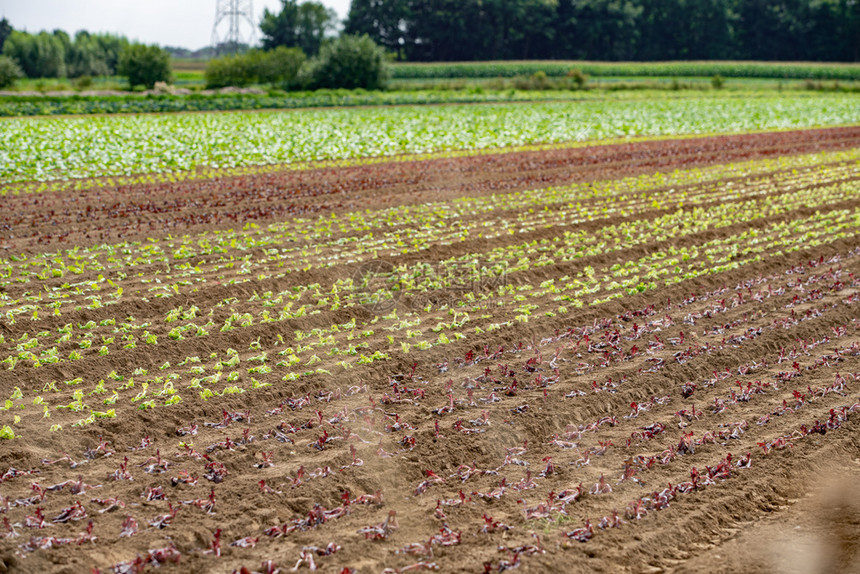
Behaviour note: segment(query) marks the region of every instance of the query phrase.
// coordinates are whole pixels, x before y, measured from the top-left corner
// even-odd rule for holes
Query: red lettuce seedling
[[[205,554],[212,554],[217,557],[221,557],[221,542],[220,540],[222,532],[222,528],[218,528],[214,533],[214,537],[209,550],[204,551]]]
[[[265,493],[274,494],[282,494],[282,492],[273,489],[267,485],[265,480],[262,479],[258,482],[261,492]]]
[[[230,544],[231,547],[250,548],[254,548],[259,541],[259,537],[250,537],[250,536],[235,541]]]
[[[127,515],[123,523],[121,532],[119,536],[122,537],[130,537],[134,535],[138,530],[138,524],[135,518],[134,519],[131,515]]]
[[[366,539],[371,540],[382,540],[387,539],[392,530],[396,529],[398,525],[396,518],[396,510],[391,510],[384,522],[376,525],[366,527],[358,530],[358,533],[364,534]]]
[[[170,512],[167,514],[157,516],[157,517],[148,523],[152,526],[158,529],[163,529],[170,525],[173,521],[178,511],[178,507],[173,507],[172,503],[169,503],[169,508]]]
[[[132,475],[128,472],[127,468],[128,462],[128,458],[124,456],[124,461],[120,465],[119,469],[110,475],[111,478],[116,481],[122,480],[133,481]]]
[[[99,513],[113,512],[112,511],[120,509],[125,508],[126,504],[114,496],[113,497],[104,499],[94,498],[89,501],[97,504],[106,507],[101,510],[100,509]]]
[[[584,526],[565,533],[568,538],[580,542],[586,542],[592,538],[594,533],[593,528],[589,520],[586,519]]]
[[[24,526],[30,528],[35,528],[42,529],[50,525],[46,523],[42,509],[38,506],[35,511],[35,516],[26,516]]]
[[[415,570],[433,570],[431,571],[439,570],[439,566],[435,563],[420,562],[400,568],[387,568],[382,571],[382,574],[401,574]]]
[[[603,474],[601,472],[598,482],[589,490],[590,494],[595,495],[608,494],[612,492],[611,486],[606,482]]]

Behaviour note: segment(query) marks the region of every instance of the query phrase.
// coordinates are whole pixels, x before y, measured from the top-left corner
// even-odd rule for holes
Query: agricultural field
[[[554,102],[233,113],[0,119],[0,570],[29,573],[247,572],[489,572],[836,571],[857,567],[860,457],[860,105],[849,95]]]
[[[565,76],[572,70],[577,70],[590,76],[605,77],[711,77],[716,75],[726,78],[839,80],[843,81],[860,80],[860,66],[854,63],[769,62],[755,61],[680,61],[658,62],[602,62],[580,61],[517,61],[397,63],[392,66],[392,76],[396,79],[489,78],[530,75],[540,71],[551,77]]]

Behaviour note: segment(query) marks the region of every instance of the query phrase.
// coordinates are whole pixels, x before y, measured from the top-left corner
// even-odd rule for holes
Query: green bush
[[[295,86],[298,73],[306,58],[303,52],[297,48],[279,47],[269,51],[252,50],[245,54],[214,59],[209,62],[205,71],[206,88],[241,87],[256,83],[262,83],[289,89]]]
[[[572,82],[576,88],[576,89],[580,89],[584,88],[588,80],[588,76],[585,74],[578,68],[568,70],[566,74],[566,78]]]
[[[73,84],[76,88],[80,90],[87,89],[91,88],[93,84],[93,80],[91,76],[87,75],[78,77],[74,80]]]
[[[310,88],[349,89],[363,88],[369,90],[375,90],[383,88],[389,76],[389,71],[384,51],[368,36],[343,35],[324,45],[318,56],[310,60],[308,65],[302,74]]]
[[[291,89],[297,87],[297,79],[301,68],[307,59],[304,53],[300,48],[289,48],[280,46],[272,50],[264,53],[258,64],[257,76],[259,82],[268,84],[286,89]]]
[[[575,69],[569,71],[565,76],[559,77],[550,77],[544,71],[540,70],[528,76],[518,76],[509,81],[502,78],[496,78],[488,84],[496,89],[503,89],[508,85],[512,85],[515,89],[524,91],[547,90],[576,90],[583,89],[588,79],[581,71]]]
[[[17,79],[23,77],[23,72],[13,59],[5,56],[0,56],[0,88],[5,88],[13,86]]]
[[[148,89],[152,89],[156,82],[163,82],[170,83],[172,79],[172,71],[170,54],[156,45],[147,45],[136,43],[125,47],[120,54],[118,70],[118,75],[128,77],[130,89],[142,85]]]
[[[531,75],[531,82],[535,89],[542,90],[546,90],[552,87],[551,83],[544,71],[540,70]]]
[[[227,56],[210,60],[206,68],[204,75],[206,82],[206,87],[210,89],[228,87],[244,87],[256,82],[257,65],[253,62],[254,56],[250,54]]]

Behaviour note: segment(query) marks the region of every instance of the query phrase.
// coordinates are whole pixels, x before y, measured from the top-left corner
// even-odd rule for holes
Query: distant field
[[[544,83],[547,87],[541,88],[537,87],[539,83],[533,76],[516,76],[514,77],[462,77],[440,78],[392,78],[388,84],[388,89],[400,91],[419,90],[474,90],[479,88],[484,90],[529,89],[535,90],[544,89],[556,90],[575,89],[575,85],[568,77],[547,77]],[[648,90],[684,89],[699,90],[712,88],[712,77],[694,76],[588,76],[585,88],[591,91]],[[721,88],[732,91],[795,90],[822,89],[846,91],[860,91],[860,82],[854,81],[766,78],[723,78]]]
[[[530,75],[542,70],[549,77],[564,76],[575,69],[591,76],[630,76],[707,77],[718,75],[728,78],[768,78],[834,80],[860,80],[860,64],[809,63],[799,62],[734,62],[730,61],[694,62],[600,62],[575,61],[498,61],[490,62],[410,63],[398,63],[393,65],[393,79],[485,78],[510,77]]]
[[[641,77],[711,77],[717,74],[727,78],[812,79],[827,80],[860,80],[860,64],[800,62],[713,61],[665,62],[614,62],[568,61],[552,61],[435,62],[427,63],[393,63],[392,68],[392,79],[487,78],[524,76],[543,70],[550,77],[566,76],[571,69],[577,69],[590,76]],[[173,58],[173,69],[180,73],[203,73],[209,60],[190,58]]]
[[[523,90],[570,89],[578,87],[570,73],[576,69],[587,76],[587,87],[594,89],[620,90],[629,89],[690,89],[709,88],[712,78],[719,76],[728,81],[723,87],[746,90],[803,88],[860,91],[860,64],[776,62],[597,62],[571,61],[498,61],[483,62],[393,63],[388,89],[398,91],[427,90]],[[60,91],[119,90],[126,89],[125,79],[118,77],[98,77],[84,84],[80,80],[63,78],[21,80],[11,91],[50,93]],[[172,62],[175,86],[195,90],[205,88],[204,74],[208,59],[174,58]],[[534,83],[538,72],[545,73],[544,83]],[[1,115],[19,115],[6,109]]]
[[[38,95],[26,94],[0,97],[0,117],[148,113],[189,112],[370,106],[423,105],[481,103],[623,100],[655,98],[655,93],[674,99],[700,98],[705,90],[697,87],[667,93],[669,89],[624,89],[571,91],[559,90],[496,89],[482,86],[469,80],[463,88],[442,87],[427,89],[411,87],[377,91],[349,90],[326,90],[291,92],[272,90],[267,93],[206,93],[195,91],[188,95],[152,94],[136,92],[96,95],[66,94],[49,91]],[[728,90],[722,90],[721,98],[758,98],[768,95],[760,90]],[[794,92],[807,97],[815,97],[812,92]],[[177,86],[186,87],[181,81],[177,78]],[[448,81],[424,81],[434,84]]]
[[[173,58],[172,61],[174,71],[189,72],[202,72],[205,70],[208,60],[204,59],[188,58]]]
[[[25,79],[0,96],[0,117],[30,116],[247,110],[386,105],[476,103],[543,101],[623,100],[649,98],[695,98],[722,92],[721,98],[799,97],[816,98],[825,93],[848,95],[860,93],[860,64],[773,63],[755,62],[694,62],[626,63],[551,61],[440,63],[396,63],[386,89],[379,91],[349,90],[283,91],[268,85],[256,85],[257,93],[234,93],[204,92],[206,59],[174,59],[173,85],[191,92],[174,94],[127,91],[127,81],[121,77]],[[571,74],[572,69],[586,74]]]
[[[73,178],[190,171],[202,168],[226,168],[326,160],[335,160],[571,142],[623,137],[740,132],[855,124],[860,122],[860,107],[854,94],[785,94],[749,98],[706,91],[699,97],[609,98],[561,102],[493,103],[478,105],[373,107],[299,111],[295,113],[261,112],[103,116],[1,120],[0,131],[0,184]]]

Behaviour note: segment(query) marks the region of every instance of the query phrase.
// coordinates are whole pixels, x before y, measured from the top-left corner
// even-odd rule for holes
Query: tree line
[[[206,88],[233,86],[241,87],[253,84],[267,84],[285,90],[346,89],[381,89],[388,77],[387,57],[384,50],[365,34],[337,34],[340,26],[336,12],[317,1],[281,0],[280,11],[264,10],[260,25],[262,34],[261,49],[252,49],[247,52],[210,60],[205,71]]]
[[[105,33],[91,33],[84,30],[78,31],[73,38],[64,30],[44,31],[33,34],[13,29],[6,18],[0,20],[0,88],[11,86],[19,77],[40,78],[90,78],[98,76],[122,76],[127,77],[130,89],[140,85],[150,89],[159,81],[170,82],[172,75],[170,55],[158,46],[130,42],[123,36]]]
[[[346,21],[340,22],[335,12],[316,0],[281,0],[280,10],[265,10],[260,23],[262,49],[240,59],[214,61],[206,80],[213,86],[268,82],[285,88],[338,86],[359,62],[367,66],[368,82],[351,79],[343,87],[379,86],[385,77],[382,56],[369,41],[385,49],[391,57],[404,61],[553,60],[655,61],[670,60],[860,61],[860,0],[352,0]],[[121,36],[80,31],[72,37],[62,30],[32,34],[16,30],[3,18],[0,27],[0,76],[41,78],[125,75],[132,86],[142,84],[148,87],[170,77],[169,54],[159,47],[133,44]]]
[[[860,61],[860,1],[856,0],[353,0],[345,24],[345,33],[366,34],[404,61],[459,61],[511,59],[575,59],[621,61],[704,60]]]
[[[116,74],[119,65],[121,52],[130,44],[125,37],[109,34],[92,34],[83,30],[76,33],[74,37],[61,30],[31,34],[23,31],[13,30],[7,20],[3,19],[0,23],[0,47],[4,55],[13,59],[28,77],[59,78],[64,77],[77,78],[85,76],[108,76]]]

